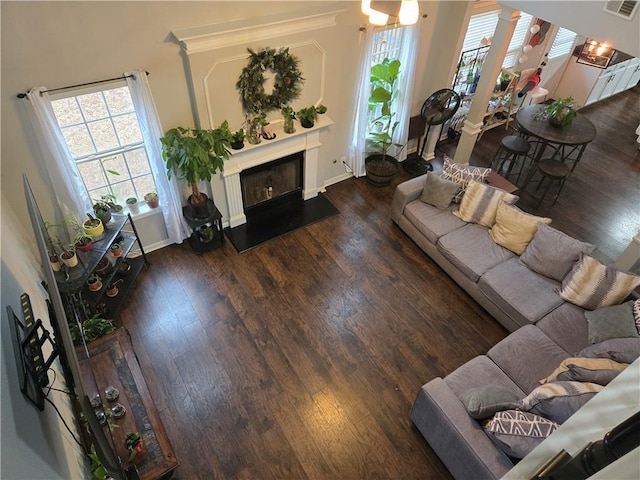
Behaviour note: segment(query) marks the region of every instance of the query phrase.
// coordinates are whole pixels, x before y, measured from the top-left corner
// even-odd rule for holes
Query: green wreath
[[[249,48],[249,64],[243,69],[236,86],[240,91],[243,108],[247,113],[254,114],[266,113],[273,110],[279,109],[299,97],[301,87],[301,83],[304,79],[298,67],[298,59],[290,54],[288,48],[282,48],[278,51],[270,48],[266,48],[256,53]],[[266,93],[264,87],[264,73],[268,70],[275,72],[274,85],[271,95]]]

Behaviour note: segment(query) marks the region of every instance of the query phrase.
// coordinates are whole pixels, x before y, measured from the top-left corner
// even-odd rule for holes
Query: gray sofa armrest
[[[421,388],[411,410],[411,417],[413,422],[427,440],[432,448],[456,479],[493,479],[500,478],[513,468],[513,463],[491,440],[484,432],[479,423],[469,416],[463,404],[442,378],[437,377]]]
[[[402,183],[397,186],[394,195],[391,207],[391,218],[397,223],[402,216],[404,208],[407,204],[419,198],[422,192],[424,186],[426,174],[421,176],[413,178]]]

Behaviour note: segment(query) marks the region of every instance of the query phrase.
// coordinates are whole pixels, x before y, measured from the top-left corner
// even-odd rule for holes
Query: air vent
[[[626,19],[631,19],[637,10],[639,2],[635,0],[623,0],[621,1],[607,1],[604,7],[604,11]]]

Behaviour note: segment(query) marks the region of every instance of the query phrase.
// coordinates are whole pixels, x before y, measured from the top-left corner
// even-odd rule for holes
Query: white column
[[[242,194],[240,179],[240,171],[223,177],[223,181],[225,186],[225,191],[228,205],[229,217],[229,225],[231,228],[246,223],[246,217],[244,213]]]
[[[307,200],[311,198],[316,197],[318,193],[325,190],[323,186],[318,184],[319,149],[321,145],[319,131],[314,131],[306,135],[306,146],[304,162],[304,172],[303,199]]]
[[[454,161],[460,163],[468,162],[483,124],[483,120],[498,76],[520,13],[514,9],[501,5],[501,11],[496,29],[494,33],[493,40],[482,67],[480,78],[471,105],[468,116],[463,125],[460,139],[455,152]]]

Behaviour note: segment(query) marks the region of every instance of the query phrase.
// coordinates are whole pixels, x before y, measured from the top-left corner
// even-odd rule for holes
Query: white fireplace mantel
[[[240,173],[244,170],[273,161],[304,150],[303,193],[303,200],[315,197],[321,192],[325,191],[324,185],[320,180],[318,173],[320,140],[320,131],[335,123],[326,115],[319,115],[313,128],[302,128],[296,121],[296,131],[290,135],[283,131],[282,122],[274,122],[269,125],[277,136],[272,140],[263,139],[260,143],[255,145],[246,143],[244,148],[240,150],[233,150],[229,160],[225,162],[224,170],[221,174],[225,190],[229,215],[229,224],[231,228],[246,223],[240,180]]]

